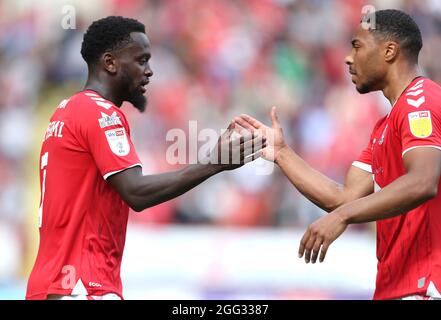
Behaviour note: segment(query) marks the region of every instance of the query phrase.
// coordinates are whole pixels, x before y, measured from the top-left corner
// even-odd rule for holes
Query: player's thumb
[[[224,136],[229,136],[233,133],[235,128],[235,124],[234,120],[232,121],[231,121],[224,134]]]
[[[280,124],[276,110],[276,108],[274,105],[271,110],[271,114],[272,126],[274,128],[280,128]]]

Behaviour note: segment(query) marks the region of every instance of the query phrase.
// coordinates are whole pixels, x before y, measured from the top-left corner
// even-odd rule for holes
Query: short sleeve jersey
[[[441,280],[441,197],[439,193],[435,198],[402,215],[377,221],[377,249],[378,269],[374,299],[393,299],[415,294],[440,298]],[[373,174],[375,192],[379,191],[406,173],[403,163],[403,157],[406,153],[415,148],[426,147],[441,149],[441,88],[434,82],[426,78],[415,78],[399,98],[388,115],[378,121],[372,133],[368,146],[353,165]]]
[[[53,114],[43,140],[40,157],[40,172],[41,194],[39,213],[40,242],[37,257],[28,282],[26,299],[44,299],[50,294],[71,295],[75,294],[98,295],[109,293],[115,293],[122,297],[122,286],[120,276],[120,269],[125,240],[129,208],[119,195],[106,180],[111,175],[131,167],[142,166],[131,141],[128,122],[119,108],[93,91],[88,90],[76,94],[69,99],[62,101]]]

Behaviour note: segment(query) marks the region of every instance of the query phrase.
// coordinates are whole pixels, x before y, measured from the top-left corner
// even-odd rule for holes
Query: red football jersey
[[[129,207],[105,179],[111,175],[128,168],[141,165],[131,140],[128,122],[120,109],[90,89],[76,94],[69,99],[62,101],[53,114],[42,144],[40,163],[41,198],[39,212],[40,242],[37,258],[28,282],[26,299],[45,299],[48,294],[69,295],[73,294],[102,295],[106,293],[117,293],[122,299],[122,287],[120,275],[120,269],[125,241]]]
[[[441,193],[434,198],[404,214],[395,217],[377,221],[377,249],[378,269],[374,299],[387,299],[398,298],[415,294],[433,297],[440,297],[441,285]],[[441,149],[441,87],[429,79],[419,77],[410,84],[399,98],[388,115],[378,121],[371,136],[369,145],[361,154],[359,159],[352,164],[372,173],[376,192],[406,173],[403,163],[402,158],[407,151],[420,147],[429,147]]]

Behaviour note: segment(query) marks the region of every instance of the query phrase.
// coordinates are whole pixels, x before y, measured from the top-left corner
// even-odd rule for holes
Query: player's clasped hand
[[[239,167],[262,156],[262,149],[266,147],[266,138],[250,131],[237,128],[235,122],[232,121],[225,132],[219,139],[217,144],[209,155],[211,164],[218,164],[224,166],[226,170],[231,170]]]
[[[272,127],[268,127],[259,121],[249,115],[243,114],[233,120],[242,127],[253,132],[258,132],[262,134],[268,141],[267,146],[262,152],[262,157],[267,160],[275,162],[277,157],[279,153],[282,149],[286,148],[286,144],[284,139],[283,130],[280,124],[276,111],[276,107],[272,107],[271,111]]]
[[[345,231],[347,224],[341,217],[337,211],[334,211],[320,218],[310,225],[307,229],[301,240],[298,254],[301,259],[305,254],[305,262],[307,263],[311,262],[316,263],[318,255],[320,263],[324,261],[327,251],[331,243],[336,239]]]

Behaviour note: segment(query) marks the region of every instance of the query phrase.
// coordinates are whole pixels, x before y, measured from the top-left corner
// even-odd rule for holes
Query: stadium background
[[[181,128],[188,133],[188,120],[196,120],[199,128],[223,129],[234,115],[246,112],[269,124],[269,108],[276,104],[289,143],[312,166],[341,182],[351,162],[366,144],[375,120],[388,111],[388,105],[380,93],[359,96],[350,80],[343,59],[349,52],[352,33],[360,18],[362,6],[369,4],[379,9],[402,8],[414,17],[423,32],[424,46],[420,62],[426,75],[441,84],[441,0],[334,1],[308,0],[151,0],[67,1],[45,0],[1,0],[0,8],[0,299],[23,299],[27,280],[38,246],[37,214],[39,199],[38,161],[41,139],[46,129],[50,115],[61,100],[82,88],[87,70],[79,52],[84,30],[93,20],[109,15],[121,15],[136,18],[145,24],[152,46],[151,66],[155,73],[148,90],[150,102],[147,112],[141,115],[133,108],[125,106],[123,110],[128,116],[135,145],[143,163],[145,173],[157,173],[177,168],[166,162],[165,153],[170,144],[165,138],[170,129]],[[351,226],[345,234],[333,244],[324,264],[306,265],[297,256],[298,244],[306,226],[323,213],[300,195],[276,167],[272,175],[256,175],[256,164],[249,164],[239,170],[218,175],[177,199],[131,216],[122,271],[126,299],[206,299],[210,298],[303,299],[370,299],[374,288],[376,267],[375,252],[375,232],[372,224]],[[75,29],[61,28],[67,4],[75,9]]]

